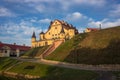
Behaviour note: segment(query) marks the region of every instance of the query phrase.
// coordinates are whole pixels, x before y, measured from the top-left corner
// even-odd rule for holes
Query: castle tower
[[[31,39],[32,43],[33,42],[37,41],[36,40],[35,32],[34,31]]]
[[[44,33],[43,30],[40,34],[40,40],[44,40]]]

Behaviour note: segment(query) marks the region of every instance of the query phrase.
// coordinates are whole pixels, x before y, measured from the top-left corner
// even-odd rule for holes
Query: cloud
[[[74,21],[84,18],[85,16],[79,12],[75,12],[70,14],[69,13],[66,17],[66,20],[73,21]]]
[[[58,0],[60,4],[61,4],[63,9],[65,9],[65,10],[70,8],[72,6],[81,5],[88,6],[92,6],[99,7],[103,6],[107,3],[106,0],[89,0],[91,1],[85,0]]]
[[[39,20],[40,23],[50,23],[51,20],[47,18]]]
[[[13,13],[8,9],[4,7],[0,7],[0,17],[5,17],[5,16],[9,17],[13,16],[12,17],[16,15]]]
[[[92,21],[88,23],[88,26],[93,27],[99,28],[100,23],[102,26],[102,28],[107,28],[111,27],[120,26],[120,19],[114,20],[116,21],[111,21],[108,19],[104,19],[101,21]]]
[[[102,25],[102,22],[100,21],[92,21],[88,23],[88,26],[91,27],[97,27],[98,28],[101,23]]]
[[[17,23],[13,22],[8,22],[4,24],[0,25],[0,31],[1,37],[0,35],[0,40],[5,42],[10,41],[9,43],[11,43],[15,42],[21,44],[26,43],[24,44],[30,45],[31,43],[31,38],[33,31],[35,31],[37,38],[38,41],[39,39],[39,33],[43,30],[45,32],[48,30],[44,28],[41,28],[45,26],[39,26],[41,25],[35,26],[34,27],[34,22],[36,24],[37,23],[41,23],[39,24],[44,23],[45,24],[50,22],[51,20],[48,18],[38,20],[36,17],[32,17],[34,18],[30,18],[19,20],[21,21]]]
[[[98,6],[103,6],[106,2],[106,0],[89,0],[91,1],[85,0],[75,0],[76,3],[81,4],[91,5]]]
[[[31,44],[30,41],[31,43],[31,39],[18,38],[12,37],[11,39],[11,36],[7,36],[1,37],[0,35],[0,38],[1,42],[6,43],[12,44],[15,43],[18,45],[23,45],[24,44],[28,46],[32,45]]]
[[[89,0],[91,1],[85,0],[4,0],[8,2],[19,3],[24,3],[28,6],[32,7],[36,10],[40,12],[45,12],[43,13],[48,12],[52,13],[53,11],[57,11],[58,9],[64,11],[68,11],[74,6],[78,6],[82,5],[87,6],[92,6],[99,7],[104,5],[108,2],[105,0]]]
[[[28,22],[24,20],[21,20],[21,22],[17,24],[18,23],[9,22],[5,24],[0,26],[0,31],[1,37],[0,35],[0,40],[6,41],[9,40],[10,41],[11,39],[14,43],[15,42],[23,44],[25,41],[26,43],[25,44],[31,45],[30,44],[30,42],[31,36],[34,30],[36,32],[36,36],[38,36],[41,31],[42,31],[40,27],[34,27],[33,24],[29,24],[29,20]],[[5,40],[6,39],[8,40]]]
[[[114,9],[110,11],[109,16],[117,18],[120,18],[120,4],[114,6],[113,5]]]
[[[40,12],[41,12],[41,13],[46,11],[46,6],[41,4],[42,5],[39,5],[35,6],[35,9]]]

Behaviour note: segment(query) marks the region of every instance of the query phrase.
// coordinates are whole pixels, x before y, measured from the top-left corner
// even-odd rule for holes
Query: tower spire
[[[35,31],[33,31],[33,33],[32,38],[36,38]]]

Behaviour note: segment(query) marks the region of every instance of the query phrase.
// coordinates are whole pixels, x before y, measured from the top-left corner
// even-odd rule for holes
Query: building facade
[[[32,48],[24,45],[23,46],[21,45],[12,44],[0,43],[0,57],[11,57],[9,56],[14,57],[18,57],[22,54],[31,49]]]
[[[55,21],[52,21],[51,20],[50,25],[48,29],[45,33],[43,32],[42,31],[39,35],[39,40],[36,40],[36,36],[34,31],[31,39],[31,41],[32,47],[36,47],[48,45],[54,44],[52,43],[56,40],[62,40],[71,39],[74,35],[78,34],[78,30],[74,27],[73,26],[72,24],[68,24],[67,22],[58,20],[53,20]]]
[[[86,28],[85,30],[86,34],[87,32],[91,32],[101,30],[97,28]]]

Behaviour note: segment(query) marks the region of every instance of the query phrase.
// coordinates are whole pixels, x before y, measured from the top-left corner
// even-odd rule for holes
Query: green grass
[[[9,58],[4,58],[6,57],[2,58],[0,56],[0,71],[2,71],[8,68],[18,62],[19,62],[19,61]]]
[[[103,29],[99,31],[93,32],[88,33],[88,36],[80,43],[78,44],[82,47],[83,47],[87,48],[85,47],[89,48],[88,47],[93,49],[97,49],[106,48],[108,45],[109,47],[110,42],[113,40],[120,40],[120,35],[119,37],[120,33],[120,26],[111,28],[105,29]]]
[[[120,64],[120,26],[117,26],[119,27],[115,27],[101,30],[100,31],[92,32],[85,34],[80,34],[76,36],[70,40],[67,41],[63,44],[58,47],[53,53],[46,57],[46,59],[52,60],[63,61],[73,63],[91,64]]]
[[[32,57],[40,56],[48,47],[49,46],[45,46],[43,47],[39,47],[33,48],[28,51],[21,56],[26,56],[30,57],[34,58]]]
[[[14,66],[9,70],[7,71],[12,72],[14,72],[19,74],[23,74],[23,75],[27,74],[35,76],[39,76],[41,77],[40,80],[55,80],[53,79],[62,80],[81,80],[79,79],[84,80],[97,80],[95,79],[99,76],[96,72],[90,71],[80,70],[65,68],[61,68],[53,66],[46,65],[42,64],[27,62],[23,62],[23,63],[18,64]],[[0,67],[1,71],[3,71],[7,68],[18,62],[17,60],[14,60],[10,58],[0,58]],[[16,79],[8,77],[7,77],[0,75],[0,80],[16,80]],[[24,79],[23,77],[22,80]],[[18,78],[17,80],[19,80]],[[8,67],[5,67],[6,66]]]
[[[113,74],[118,78],[115,80],[120,80],[120,71],[115,71],[117,72],[113,72]]]
[[[46,65],[34,63],[25,62],[20,64],[19,64],[14,67],[8,71],[13,72],[15,72],[25,74],[34,75],[41,76],[40,80],[56,80],[54,79],[61,80],[95,80],[98,76],[98,74],[94,72],[90,71],[77,70],[73,69],[62,68]]]
[[[80,41],[81,41],[88,35],[84,34],[81,34],[77,35],[71,39],[66,41],[66,42],[62,44],[52,53],[48,56],[45,58],[51,60],[64,61],[64,60],[69,54],[69,53],[77,47]]]

